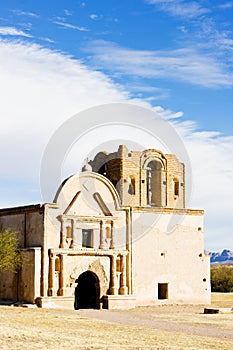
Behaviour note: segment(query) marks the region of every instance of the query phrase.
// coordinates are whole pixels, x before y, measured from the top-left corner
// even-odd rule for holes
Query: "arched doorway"
[[[74,307],[76,310],[79,309],[85,309],[89,308],[98,309],[100,308],[100,286],[99,279],[97,275],[91,271],[86,271],[80,275],[76,281],[76,283],[78,283],[77,287],[75,289],[75,300]]]

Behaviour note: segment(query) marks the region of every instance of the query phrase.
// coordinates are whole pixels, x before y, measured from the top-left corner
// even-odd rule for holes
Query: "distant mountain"
[[[210,261],[211,265],[229,264],[233,264],[233,251],[232,251],[225,249],[220,253],[221,252],[211,252],[210,255]]]

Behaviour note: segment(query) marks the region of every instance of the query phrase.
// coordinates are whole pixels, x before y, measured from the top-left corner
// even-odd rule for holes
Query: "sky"
[[[0,184],[0,208],[41,202],[40,169],[46,146],[56,130],[74,115],[88,108],[109,103],[130,103],[153,110],[167,120],[179,134],[188,152],[193,172],[192,197],[188,207],[205,209],[205,248],[210,251],[220,251],[225,248],[233,250],[233,125],[233,1],[215,0],[190,1],[182,0],[114,0],[86,1],[72,0],[28,1],[0,0],[0,117],[1,121],[0,136],[1,161]],[[74,156],[60,176],[81,170]],[[119,128],[111,138],[119,139],[122,132]],[[128,138],[135,141],[129,131]],[[85,159],[85,153],[82,148],[81,154]],[[103,136],[103,143],[108,140]]]

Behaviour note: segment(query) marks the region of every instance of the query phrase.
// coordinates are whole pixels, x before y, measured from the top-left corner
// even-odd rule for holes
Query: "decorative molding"
[[[128,250],[107,249],[101,249],[87,248],[75,249],[65,248],[61,248],[59,249],[50,249],[50,253],[53,254],[59,255],[61,254],[65,254],[71,256],[103,256],[124,255],[128,255]]]
[[[99,258],[98,258],[88,264],[89,263],[80,264],[74,267],[72,271],[69,276],[69,283],[70,287],[75,288],[75,282],[80,275],[88,270],[95,273],[98,277],[100,282],[101,292],[102,294],[106,294],[109,287],[109,280],[103,265],[101,263]],[[110,260],[109,263],[110,265]]]
[[[101,283],[104,284],[108,284],[108,280],[104,267],[100,262],[100,258],[96,259],[89,265],[88,270],[92,271],[92,272],[96,273],[99,278]]]

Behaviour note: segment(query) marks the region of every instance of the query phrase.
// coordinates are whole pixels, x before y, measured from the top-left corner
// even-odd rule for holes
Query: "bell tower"
[[[142,207],[154,207],[185,208],[184,164],[179,162],[176,155],[164,154],[160,151],[154,149],[150,149],[142,151],[129,151],[125,145],[120,145],[117,152],[109,153],[105,152],[101,152],[96,155],[93,161],[89,162],[94,172],[101,174],[109,179],[118,191],[121,201],[121,206]]]

